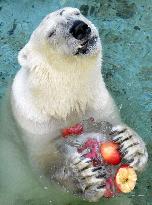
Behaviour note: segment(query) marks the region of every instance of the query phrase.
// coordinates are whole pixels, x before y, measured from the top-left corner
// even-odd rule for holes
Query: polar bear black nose
[[[81,40],[86,37],[88,37],[91,32],[91,28],[85,23],[83,21],[77,20],[75,21],[74,21],[73,25],[70,30],[70,32],[73,36],[75,38],[79,40]]]

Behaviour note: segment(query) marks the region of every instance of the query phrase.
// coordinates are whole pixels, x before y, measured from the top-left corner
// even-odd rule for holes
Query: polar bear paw
[[[119,126],[113,127],[111,134],[113,136],[113,140],[118,143],[120,144],[120,150],[124,159],[126,159],[129,165],[133,167],[134,169],[138,171],[142,171],[147,163],[148,157],[148,155],[147,150],[145,144],[142,139],[138,136],[138,134],[130,128],[126,126],[122,125],[117,125]]]
[[[91,202],[95,202],[97,201],[103,196],[106,189],[105,185],[106,177],[106,171],[104,167],[105,166],[95,167],[94,167],[90,159],[81,157],[81,154],[75,154],[74,158],[73,156],[71,167],[77,178],[79,180],[80,188],[84,198],[89,201]]]

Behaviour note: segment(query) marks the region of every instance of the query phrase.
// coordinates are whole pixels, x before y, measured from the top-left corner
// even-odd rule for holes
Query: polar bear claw
[[[131,166],[136,170],[140,171],[143,170],[146,164],[148,159],[148,155],[147,150],[145,144],[142,139],[141,139],[137,133],[127,126],[123,125],[121,125],[114,127],[112,130],[112,134],[115,135],[113,138],[114,141],[119,143],[120,145],[120,150],[124,158],[125,159],[129,162],[130,166]]]
[[[91,160],[86,158],[85,157],[82,161],[82,155],[80,154],[76,154],[75,158],[72,159],[70,167],[74,170],[73,171],[78,179],[79,179],[80,187],[81,187],[82,195],[86,200],[93,202],[98,201],[104,194],[106,189],[105,187],[106,177],[106,173],[104,167],[105,166],[102,166],[95,168],[93,165]]]

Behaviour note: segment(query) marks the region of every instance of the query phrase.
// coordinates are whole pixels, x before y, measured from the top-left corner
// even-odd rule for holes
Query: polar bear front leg
[[[113,134],[113,140],[118,143],[120,144],[120,150],[123,156],[133,168],[138,171],[142,171],[146,165],[147,164],[148,156],[147,150],[145,144],[139,135],[133,130],[129,127],[125,125],[120,125],[113,127],[111,134],[112,136]]]
[[[106,171],[104,167],[105,166],[95,167],[94,167],[90,159],[86,158],[83,159],[81,155],[82,154],[76,153],[71,160],[72,164],[71,162],[70,166],[78,179],[79,179],[80,188],[82,193],[82,196],[87,200],[91,202],[95,202],[99,200],[104,194],[106,189],[105,185],[106,177]]]

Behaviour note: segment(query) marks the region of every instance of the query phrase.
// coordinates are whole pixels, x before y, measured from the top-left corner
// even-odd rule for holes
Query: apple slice
[[[136,184],[137,178],[137,177],[136,173],[133,168],[128,166],[124,166],[122,165],[118,170],[115,177],[115,182],[118,189],[120,191],[124,193],[128,193],[132,191],[134,188]]]

